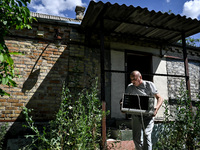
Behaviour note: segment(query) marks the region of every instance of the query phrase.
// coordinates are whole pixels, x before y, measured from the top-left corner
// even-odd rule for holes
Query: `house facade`
[[[24,55],[12,55],[14,61],[16,70],[20,77],[15,79],[18,87],[2,87],[6,92],[10,93],[11,97],[5,96],[0,98],[0,123],[10,122],[9,135],[17,137],[19,133],[23,130],[18,127],[23,123],[22,107],[27,107],[33,109],[32,117],[39,122],[45,122],[53,119],[60,106],[62,89],[64,83],[71,88],[76,88],[76,81],[81,88],[86,87],[90,84],[90,80],[98,77],[100,90],[104,89],[103,96],[106,106],[106,110],[110,110],[110,114],[107,117],[107,127],[116,125],[116,120],[124,120],[128,117],[120,111],[119,102],[129,82],[129,73],[133,70],[139,70],[143,75],[143,79],[153,81],[162,97],[173,105],[173,100],[177,97],[181,82],[183,81],[185,86],[187,81],[185,73],[185,58],[183,54],[183,49],[187,48],[187,55],[191,96],[192,100],[196,100],[196,95],[199,94],[200,86],[200,49],[193,47],[185,47],[182,45],[174,44],[174,41],[181,39],[181,36],[174,35],[177,31],[175,27],[171,28],[170,24],[163,30],[167,30],[163,36],[170,38],[162,39],[162,35],[156,37],[158,29],[162,29],[162,21],[159,26],[153,26],[146,27],[147,24],[139,21],[135,24],[138,32],[144,32],[141,26],[148,30],[154,27],[151,32],[146,32],[143,36],[138,34],[134,35],[132,29],[135,28],[132,24],[127,26],[128,34],[124,32],[126,26],[122,25],[123,24],[130,24],[129,20],[123,20],[121,26],[117,26],[113,22],[117,22],[122,21],[121,15],[127,10],[132,19],[136,12],[140,12],[141,17],[146,9],[127,7],[120,14],[116,14],[118,20],[115,20],[115,16],[111,13],[113,24],[108,25],[108,17],[106,12],[112,11],[104,9],[116,9],[123,6],[91,2],[83,20],[66,18],[42,14],[34,13],[31,15],[37,18],[38,22],[33,22],[31,30],[24,29],[22,30],[12,30],[10,36],[6,37],[6,44],[11,52],[19,52]],[[153,12],[148,12],[149,16],[143,19],[147,19],[151,14],[156,15],[161,18],[166,16],[171,18],[170,22],[174,25],[177,21],[177,16],[157,13]],[[104,10],[105,12],[104,17],[106,16],[103,31],[98,21],[99,15]],[[164,118],[164,109],[162,106],[156,117],[156,121],[162,121]],[[95,5],[98,9],[99,13],[90,13]],[[188,25],[192,21],[183,17],[184,23]],[[194,34],[187,28],[186,36]],[[111,27],[115,25],[115,32],[108,32],[113,29]],[[200,28],[196,28],[195,32],[200,32]],[[194,21],[198,26],[200,21]],[[183,31],[187,27],[183,26]],[[133,8],[135,11],[131,12]],[[172,40],[171,42],[165,42]]]

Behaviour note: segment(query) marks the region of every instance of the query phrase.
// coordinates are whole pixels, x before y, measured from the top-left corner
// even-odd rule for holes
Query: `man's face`
[[[132,82],[134,86],[139,86],[141,83],[141,79],[142,81],[141,77],[140,77],[136,75],[134,76],[130,76],[131,82],[131,84]]]

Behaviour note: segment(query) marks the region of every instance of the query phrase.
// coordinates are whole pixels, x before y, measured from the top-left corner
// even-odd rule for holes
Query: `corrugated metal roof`
[[[56,22],[68,23],[77,24],[81,24],[81,21],[76,19],[69,18],[57,16],[44,14],[39,13],[31,12],[31,16],[32,16],[40,20],[42,20],[46,22],[46,21],[49,22],[47,21],[51,22],[53,21]]]
[[[104,4],[102,1],[97,2],[91,1],[88,7],[85,15],[81,24],[85,28],[99,30],[101,29],[100,25],[101,23],[100,21],[103,17],[104,25],[104,29],[106,33],[115,33],[119,34],[128,35],[145,38],[161,42],[174,43],[181,39],[182,32],[184,32],[186,37],[187,37],[200,32],[200,22],[196,19],[187,18],[184,16],[177,15],[165,13],[160,12],[150,11],[146,8],[130,6],[116,4],[112,4],[108,2]]]

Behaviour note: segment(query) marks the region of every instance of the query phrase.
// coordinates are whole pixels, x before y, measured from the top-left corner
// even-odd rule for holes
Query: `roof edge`
[[[40,20],[48,21],[57,22],[67,23],[74,24],[81,24],[81,21],[79,20],[70,18],[57,16],[53,15],[43,14],[42,13],[30,12],[30,14],[31,16],[36,18]]]

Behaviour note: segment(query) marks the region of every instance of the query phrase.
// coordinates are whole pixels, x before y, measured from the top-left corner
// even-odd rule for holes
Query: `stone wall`
[[[200,62],[199,60],[200,52],[196,52],[196,53],[190,50],[188,51],[189,69],[190,83],[191,93],[191,97],[193,100],[197,99],[197,94],[199,94],[200,88]],[[174,58],[170,57],[167,58],[167,73],[170,75],[180,75],[185,76],[184,63],[182,59],[182,52],[178,49],[175,50],[173,50],[173,53],[169,52],[169,54],[175,56]],[[183,83],[183,89],[186,90],[186,86],[185,79],[184,77],[168,77],[168,88],[169,98],[171,99],[175,99],[179,94],[181,83]]]

